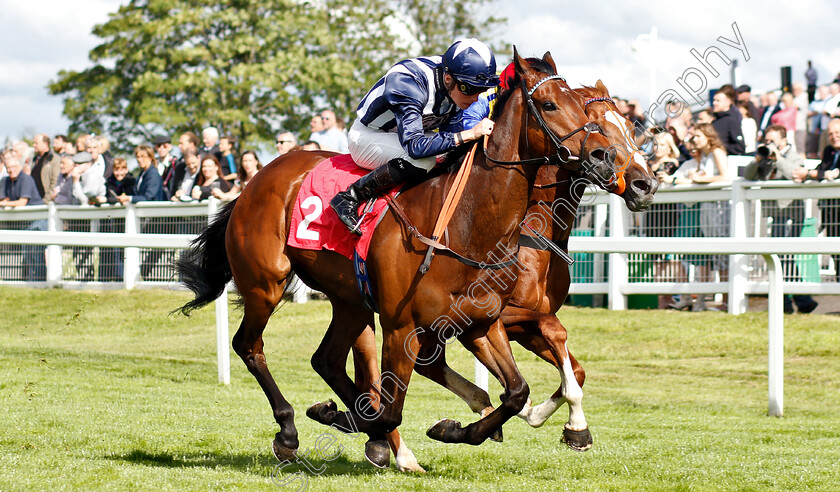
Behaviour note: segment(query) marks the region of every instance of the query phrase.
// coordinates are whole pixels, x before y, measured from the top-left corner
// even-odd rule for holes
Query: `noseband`
[[[517,165],[532,164],[549,165],[553,164],[559,166],[574,161],[579,161],[580,157],[572,155],[571,151],[563,145],[564,141],[582,131],[586,132],[581,148],[582,152],[591,133],[601,133],[597,124],[589,122],[561,137],[557,136],[548,126],[536,107],[532,95],[542,84],[554,79],[558,79],[565,82],[564,78],[559,75],[550,75],[537,82],[529,91],[526,86],[524,79],[521,80],[520,87],[529,112],[534,117],[543,133],[547,135],[557,150],[555,154],[541,157],[517,161],[505,161],[493,159],[485,153],[485,157],[490,161],[496,164],[507,165]],[[527,133],[527,119],[525,132],[526,148],[529,148]]]

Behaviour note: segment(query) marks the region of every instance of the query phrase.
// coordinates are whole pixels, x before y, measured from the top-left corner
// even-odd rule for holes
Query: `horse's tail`
[[[195,293],[195,298],[173,312],[180,311],[187,316],[194,310],[203,307],[216,299],[223,293],[225,286],[232,278],[232,273],[226,252],[225,235],[228,223],[236,201],[235,199],[222,207],[212,221],[192,243],[176,263],[176,267],[181,280],[191,291]]]

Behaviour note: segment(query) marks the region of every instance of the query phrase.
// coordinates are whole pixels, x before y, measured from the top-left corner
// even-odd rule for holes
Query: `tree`
[[[495,0],[446,1],[442,0],[396,0],[393,7],[395,16],[402,21],[410,36],[417,41],[422,54],[442,53],[458,38],[475,37],[485,42],[497,53],[506,53],[509,49],[509,44],[499,39],[497,31],[506,23],[507,19],[493,15],[492,10]]]
[[[254,147],[270,141],[280,126],[293,131],[304,129],[313,113],[329,106],[349,122],[359,100],[388,66],[409,54],[409,48],[393,34],[396,12],[405,12],[410,16],[424,53],[442,53],[454,36],[445,36],[441,29],[451,29],[472,36],[481,26],[457,13],[431,30],[437,10],[422,10],[417,2],[376,0],[132,0],[110,16],[108,22],[94,27],[93,33],[104,41],[88,54],[93,66],[82,71],[61,71],[48,87],[51,93],[64,96],[64,114],[72,121],[70,133],[101,132],[113,137],[115,147],[124,151],[159,134],[173,135],[211,125],[236,136],[243,146]],[[458,10],[440,1],[427,1],[422,7],[432,9]],[[465,9],[491,0],[473,0],[459,3]]]

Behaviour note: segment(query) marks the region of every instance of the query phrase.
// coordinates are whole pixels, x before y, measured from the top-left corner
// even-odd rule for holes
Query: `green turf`
[[[504,427],[505,442],[478,446],[441,444],[425,437],[426,428],[443,416],[470,423],[475,418],[458,398],[417,375],[413,376],[401,431],[427,472],[424,476],[374,470],[362,459],[363,440],[311,422],[303,414],[308,405],[334,396],[309,366],[309,360],[329,319],[329,304],[315,301],[305,305],[287,304],[274,315],[266,333],[266,354],[281,388],[296,410],[302,450],[312,449],[319,436],[328,435],[343,451],[333,462],[311,457],[312,474],[301,463],[286,468],[279,479],[305,475],[310,490],[667,490],[837,490],[840,473],[840,323],[836,317],[794,315],[785,317],[785,418],[767,417],[766,313],[751,313],[737,317],[722,314],[563,308],[561,318],[570,331],[570,347],[587,371],[584,406],[595,444],[587,453],[573,453],[560,441],[567,412],[565,406],[539,430],[516,418]],[[263,393],[237,357],[232,354],[231,386],[216,383],[214,312],[208,307],[188,318],[166,314],[189,298],[186,293],[160,291],[100,292],[1,288],[0,296],[0,490],[91,489],[132,490],[293,489],[299,482],[281,488],[270,480],[277,464],[268,447],[277,429]],[[559,381],[555,369],[515,346],[517,360],[530,385],[535,404],[554,392]],[[453,366],[471,379],[473,361],[458,345],[447,353]],[[231,326],[237,326],[240,312],[231,310]],[[490,386],[494,402],[501,391],[495,383]]]

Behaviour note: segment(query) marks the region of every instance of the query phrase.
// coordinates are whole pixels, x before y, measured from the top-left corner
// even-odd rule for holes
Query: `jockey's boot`
[[[340,192],[330,201],[330,205],[335,211],[340,219],[353,234],[361,235],[358,225],[359,221],[358,208],[361,203],[374,197],[384,190],[405,182],[426,172],[403,159],[394,159],[375,169],[352,184],[346,191]]]

